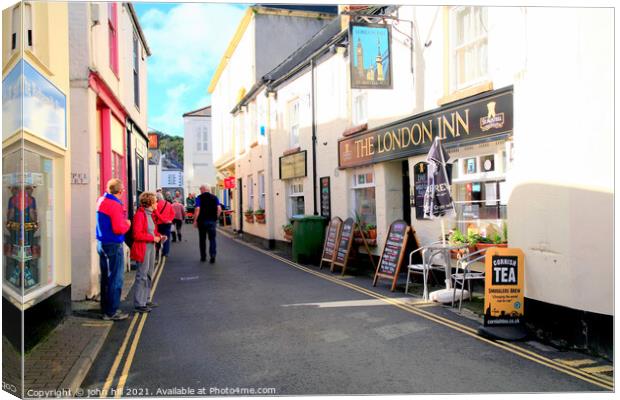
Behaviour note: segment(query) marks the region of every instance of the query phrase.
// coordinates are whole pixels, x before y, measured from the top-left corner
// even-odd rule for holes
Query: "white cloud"
[[[152,9],[145,13],[140,20],[152,53],[149,63],[149,73],[155,80],[164,82],[174,78],[199,79],[203,82],[206,75],[212,73],[215,69],[239,23],[245,11],[234,6],[226,4],[215,4],[183,3],[171,9],[166,14],[156,9]]]
[[[189,110],[185,110],[184,100],[186,93],[191,89],[185,82],[166,90],[166,95],[165,99],[166,103],[164,113],[149,118],[149,127],[154,128],[167,134],[174,134],[181,135],[183,132],[183,123],[182,114]]]

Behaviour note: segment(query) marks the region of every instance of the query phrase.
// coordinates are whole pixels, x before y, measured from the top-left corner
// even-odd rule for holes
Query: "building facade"
[[[71,277],[70,237],[71,221],[71,122],[68,117],[71,104],[69,77],[68,9],[65,3],[46,4],[22,2],[3,10],[2,54],[3,66],[3,221],[3,264],[2,285],[4,321],[3,335],[21,352],[21,338],[26,349],[30,348],[70,311]]]
[[[74,284],[72,294],[74,300],[95,298],[99,292],[99,265],[95,236],[96,216],[95,209],[97,198],[105,192],[105,184],[111,177],[123,180],[126,190],[126,197],[123,201],[126,208],[128,219],[132,216],[137,197],[146,188],[147,137],[147,96],[147,71],[146,60],[150,52],[133,8],[130,3],[70,3],[69,8],[69,29],[71,92],[76,99],[71,110],[73,156],[71,162],[72,172],[86,178],[72,185],[73,215],[71,234]]]
[[[184,185],[186,197],[189,193],[197,194],[201,185],[205,184],[211,187],[215,187],[216,183],[215,176],[215,168],[213,162],[213,142],[211,124],[211,105],[203,108],[183,114],[184,124]]]
[[[607,9],[557,9],[494,7],[371,7],[356,10],[350,22],[390,27],[391,52],[385,54],[379,45],[365,45],[352,36],[344,13],[341,17],[342,28],[319,40],[319,34],[290,55],[285,63],[271,71],[233,106],[233,131],[249,124],[244,156],[235,158],[238,206],[241,210],[266,206],[265,226],[236,217],[237,228],[271,242],[284,240],[283,226],[295,215],[309,214],[355,218],[378,229],[374,255],[382,249],[390,223],[402,218],[414,228],[423,246],[442,236],[439,221],[424,219],[422,209],[426,178],[426,156],[433,140],[440,137],[449,153],[456,214],[447,221],[449,229],[491,237],[497,234],[525,253],[525,296],[528,321],[555,336],[605,353],[610,351],[613,314],[612,216],[613,212],[613,121],[609,118],[587,119],[588,140],[572,140],[583,137],[584,123],[560,115],[612,115],[613,89],[606,83],[611,80],[613,15]],[[359,80],[385,81],[380,88],[360,87]],[[548,323],[549,312],[562,317],[556,325]],[[548,32],[548,19],[556,21],[553,32]],[[214,126],[220,125],[220,115],[214,112]],[[260,143],[262,125],[265,129],[264,147]],[[271,187],[263,200],[261,187]],[[588,101],[577,102],[568,92]]]
[[[238,229],[242,229],[242,212],[236,212],[244,207],[236,202],[242,197],[235,196],[236,191],[240,191],[248,185],[244,180],[245,171],[238,171],[242,163],[246,162],[252,154],[264,151],[263,146],[258,146],[258,138],[265,135],[265,127],[252,129],[259,114],[264,115],[265,109],[259,109],[253,105],[234,115],[230,113],[240,100],[257,88],[260,78],[276,66],[298,47],[302,45],[334,17],[335,7],[314,7],[310,6],[305,9],[289,9],[285,6],[254,6],[248,8],[216,71],[208,89],[211,94],[213,130],[213,155],[216,171],[217,186],[216,191],[224,204],[228,204],[237,214],[234,218],[237,222]],[[261,167],[267,175],[268,167],[267,156],[261,153],[256,162],[265,164]],[[224,189],[224,182],[226,178],[235,180],[235,192],[231,189]],[[258,177],[250,187],[258,187]]]

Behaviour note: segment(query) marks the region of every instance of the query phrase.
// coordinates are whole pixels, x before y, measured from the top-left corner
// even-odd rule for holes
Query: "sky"
[[[210,105],[210,96],[207,90],[212,77],[247,7],[243,4],[217,3],[150,3],[134,2],[134,6],[152,54],[148,59],[148,126],[164,133],[177,136],[183,136],[183,114]]]

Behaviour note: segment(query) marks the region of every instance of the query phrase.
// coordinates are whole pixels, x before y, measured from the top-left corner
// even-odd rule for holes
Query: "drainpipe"
[[[317,202],[317,195],[316,191],[317,187],[317,178],[316,155],[316,145],[317,141],[316,130],[315,99],[315,60],[313,57],[310,62],[311,68],[311,101],[312,123],[312,165],[313,175],[312,179],[313,199],[313,213],[315,216],[318,215]]]

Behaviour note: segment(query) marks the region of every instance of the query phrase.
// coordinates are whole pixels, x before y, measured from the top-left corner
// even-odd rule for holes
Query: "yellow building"
[[[5,318],[10,317],[16,324],[4,325],[3,335],[15,344],[23,336],[26,350],[35,344],[47,330],[64,316],[70,303],[71,279],[71,259],[69,250],[71,197],[70,193],[69,106],[70,79],[69,74],[68,3],[22,2],[3,10],[2,55],[3,125],[2,130],[3,168],[3,252],[2,289]]]

